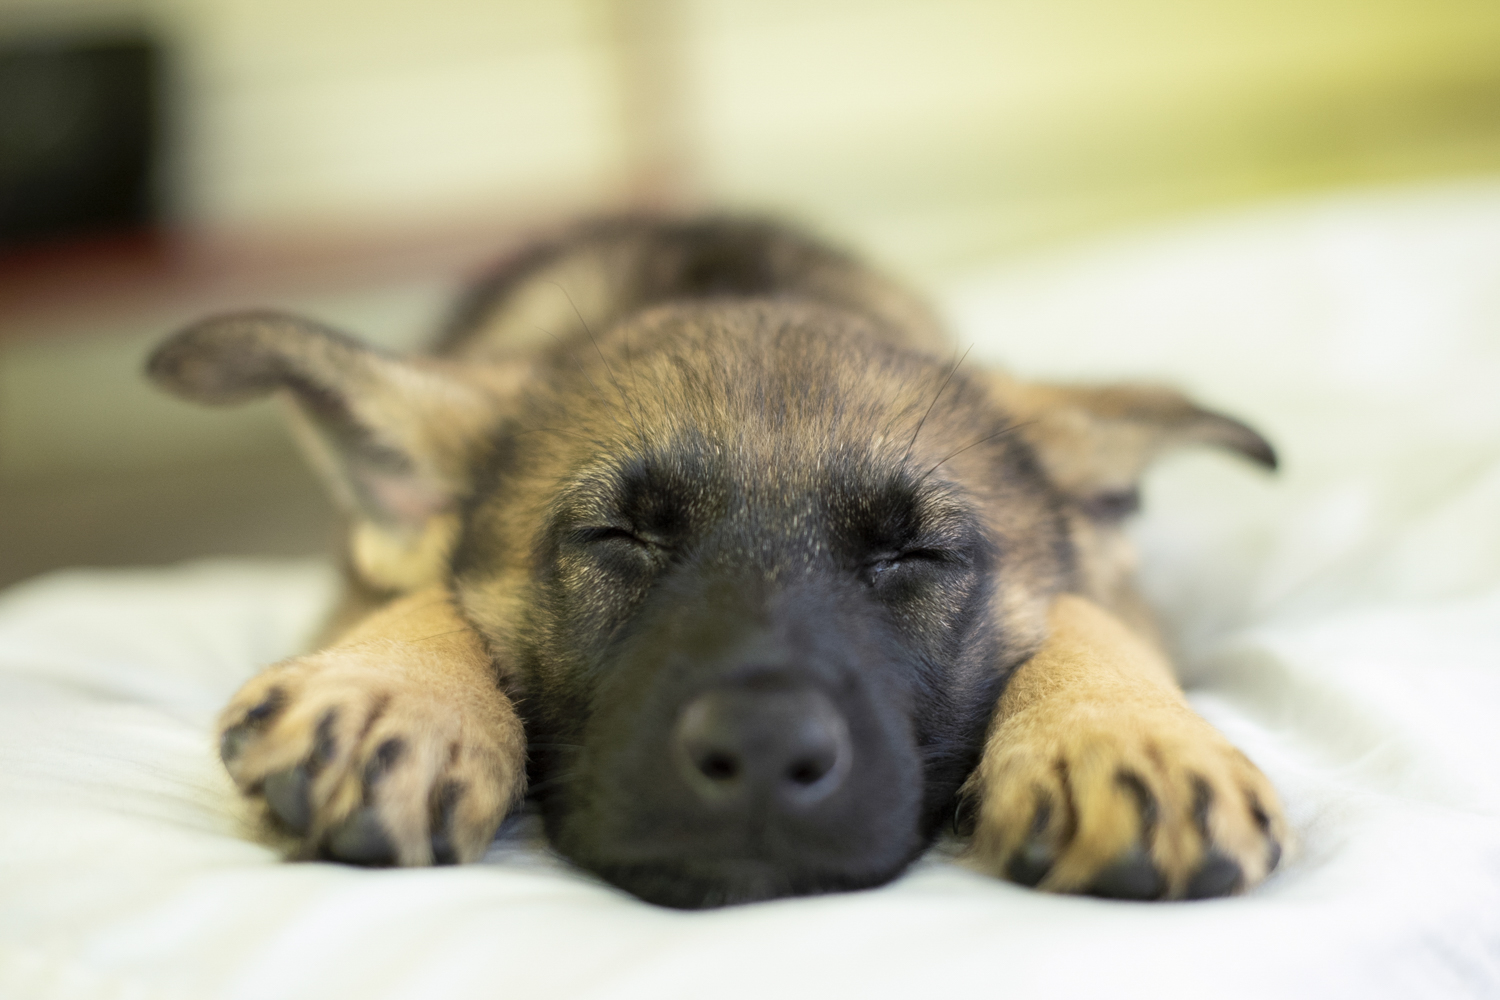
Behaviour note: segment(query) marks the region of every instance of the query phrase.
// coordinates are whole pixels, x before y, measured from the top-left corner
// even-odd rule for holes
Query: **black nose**
[[[848,727],[842,715],[822,692],[801,687],[763,689],[737,687],[714,690],[688,701],[679,714],[673,737],[680,773],[704,804],[745,805],[761,801],[774,807],[798,809],[818,803],[839,787],[848,771],[852,755]]]

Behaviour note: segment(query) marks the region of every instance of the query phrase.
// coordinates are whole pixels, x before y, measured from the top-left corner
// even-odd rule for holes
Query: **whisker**
[[[587,381],[607,404],[608,398],[594,381],[576,353],[563,339],[551,331],[537,324],[532,324],[533,328],[553,338],[572,357]]]
[[[628,323],[622,331],[625,354],[625,366],[629,370],[632,381],[632,395],[639,400],[639,390],[638,373],[633,363]]]
[[[446,631],[423,637],[423,638],[412,640],[404,640],[411,642],[420,642],[445,636],[466,632],[474,631],[467,627],[462,627]]]
[[[416,607],[408,609],[399,617],[404,618],[412,615],[447,603],[451,603],[452,599],[450,595],[425,603]]]
[[[952,367],[915,428],[901,461],[902,466],[908,460],[920,432],[942,394],[958,369],[971,351],[974,345],[970,345],[958,359]]]
[[[930,468],[918,481],[918,485],[933,473],[943,464],[960,454],[989,441],[999,438],[1037,422],[1033,420],[1009,425],[950,453]]]
[[[567,289],[560,282],[552,281],[555,286],[562,292],[589,338],[606,370],[607,375],[619,394],[623,405],[636,429],[643,448],[648,444],[644,430],[629,400],[622,388],[589,325],[582,315]]]

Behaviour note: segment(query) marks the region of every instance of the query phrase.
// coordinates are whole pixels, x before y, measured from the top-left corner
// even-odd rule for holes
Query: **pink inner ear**
[[[384,518],[415,528],[419,527],[430,518],[451,508],[452,498],[448,493],[423,480],[417,473],[366,472],[363,484],[376,508]]]

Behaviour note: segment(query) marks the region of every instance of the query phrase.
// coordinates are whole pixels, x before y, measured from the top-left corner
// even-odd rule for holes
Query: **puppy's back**
[[[896,344],[939,351],[947,344],[935,316],[921,298],[845,253],[788,226],[762,218],[734,216],[682,219],[637,216],[609,218],[585,223],[552,240],[535,243],[503,263],[464,296],[439,337],[434,352],[457,359],[481,361],[523,354],[553,342],[601,332],[640,310],[663,303],[718,298],[764,298],[813,301],[854,312],[871,321]]]

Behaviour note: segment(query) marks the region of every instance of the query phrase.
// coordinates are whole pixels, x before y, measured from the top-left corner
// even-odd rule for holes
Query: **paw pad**
[[[1243,882],[1243,871],[1239,863],[1212,845],[1208,850],[1201,866],[1189,881],[1183,897],[1192,900],[1212,898],[1231,894],[1239,889]]]
[[[311,782],[306,768],[302,765],[266,776],[262,785],[262,793],[268,805],[278,821],[293,833],[302,834],[307,832],[312,823],[312,811],[309,794]]]
[[[1148,853],[1142,847],[1134,847],[1120,858],[1100,871],[1086,890],[1088,894],[1104,898],[1124,900],[1152,900],[1161,898],[1167,888],[1165,880]]]
[[[374,809],[362,806],[352,813],[347,819],[328,835],[319,853],[326,859],[370,866],[390,866],[398,862],[397,851]]]

